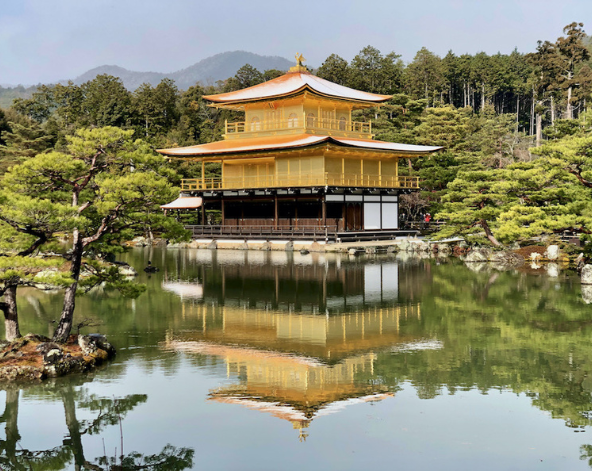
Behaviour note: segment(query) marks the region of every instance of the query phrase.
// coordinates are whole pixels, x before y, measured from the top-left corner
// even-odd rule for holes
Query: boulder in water
[[[128,265],[121,265],[117,267],[119,272],[122,276],[130,277],[134,277],[138,275],[137,271],[132,267]]]
[[[465,263],[480,263],[487,262],[492,255],[492,251],[487,248],[474,248],[468,253],[464,259]]]
[[[523,265],[525,261],[524,257],[520,255],[513,252],[505,251],[499,251],[501,252],[496,252],[491,255],[490,261],[496,269],[500,270],[504,270],[511,269],[519,267]]]
[[[544,257],[548,259],[550,261],[554,261],[558,259],[559,257],[559,246],[557,245],[551,245],[549,246],[548,246],[544,254]]]
[[[352,256],[356,256],[361,255],[366,253],[364,248],[351,248],[348,250],[348,254]]]
[[[592,285],[592,265],[589,264],[585,264],[581,272],[581,283],[587,285]]]
[[[581,272],[582,269],[585,264],[585,258],[583,253],[580,253],[576,259],[575,259],[574,263],[578,272]]]

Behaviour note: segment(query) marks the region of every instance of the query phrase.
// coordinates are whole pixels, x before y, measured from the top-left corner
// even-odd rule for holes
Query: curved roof
[[[202,206],[202,197],[180,197],[175,200],[167,204],[159,206],[164,210],[171,209],[195,209]]]
[[[244,89],[227,93],[203,96],[204,99],[221,104],[240,103],[272,99],[292,95],[304,90],[308,90],[319,95],[352,101],[376,103],[381,103],[391,98],[391,95],[381,95],[361,91],[342,86],[313,75],[308,72],[289,72],[281,76],[263,83]]]
[[[306,147],[326,143],[330,143],[343,146],[366,149],[388,151],[409,156],[418,155],[423,155],[437,151],[443,148],[436,146],[426,146],[394,143],[374,140],[312,135],[308,134],[300,134],[298,135],[276,136],[261,138],[255,138],[236,140],[227,140],[192,146],[156,150],[161,154],[173,157],[201,157],[272,150],[279,150],[300,147]]]

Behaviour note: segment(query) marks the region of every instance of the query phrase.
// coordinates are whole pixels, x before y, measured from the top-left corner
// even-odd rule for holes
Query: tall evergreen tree
[[[590,52],[583,41],[586,36],[583,29],[583,23],[578,23],[574,22],[564,27],[563,31],[566,36],[558,38],[556,42],[556,47],[558,55],[558,67],[560,71],[559,80],[562,87],[567,92],[566,103],[566,119],[573,119],[573,102],[574,100],[573,89],[579,85],[579,78],[576,74],[579,65],[590,58]]]
[[[405,80],[407,90],[411,97],[417,99],[422,98],[426,100],[426,106],[433,105],[436,100],[442,104],[442,93],[445,87],[445,77],[441,59],[436,55],[424,47],[416,55],[413,61],[407,67],[405,71]]]
[[[10,126],[5,112],[0,108],[0,146],[5,146],[6,144],[5,135],[6,133],[11,131],[11,127]]]
[[[25,118],[21,119],[17,122],[9,122],[11,131],[7,131],[2,134],[5,145],[0,145],[0,174],[4,173],[8,168],[27,159],[44,152],[53,147],[54,141],[54,136],[48,134],[43,127],[34,120]]]
[[[392,52],[383,57],[379,50],[371,46],[368,46],[361,50],[359,54],[354,57],[350,65],[350,86],[357,89],[373,93],[390,94],[400,92],[402,84],[402,76],[404,67],[399,55]]]
[[[235,77],[239,89],[246,88],[262,83],[264,81],[264,77],[262,73],[254,67],[249,64],[246,64],[236,71]]]
[[[125,126],[129,123],[131,107],[131,94],[125,88],[121,79],[106,74],[98,75],[95,79],[82,84],[82,89],[85,97],[83,105],[81,124],[85,125],[100,126],[117,126],[121,127]]]
[[[82,88],[76,85],[70,80],[66,85],[60,84],[53,85],[53,96],[56,108],[55,113],[59,119],[60,123],[63,128],[67,128],[79,122],[82,116],[84,96]]]
[[[347,86],[350,79],[350,73],[349,66],[346,60],[336,54],[331,54],[317,70],[317,75],[323,79],[342,85]]]

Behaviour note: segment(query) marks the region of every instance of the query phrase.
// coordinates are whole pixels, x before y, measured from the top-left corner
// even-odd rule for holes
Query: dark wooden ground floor
[[[414,234],[418,231],[401,230],[399,220],[399,189],[322,188],[315,188],[221,191],[194,191],[187,195],[202,197],[202,207],[185,216],[183,221],[196,237],[228,238],[303,239],[334,241],[391,239],[400,235]]]
[[[320,228],[335,232],[395,230],[399,229],[399,190],[342,189],[320,188],[320,189],[231,191],[209,192],[195,192],[191,196],[199,196],[204,200],[201,210],[194,213],[194,220],[191,225],[215,225],[225,227],[268,227],[275,230],[291,230]]]

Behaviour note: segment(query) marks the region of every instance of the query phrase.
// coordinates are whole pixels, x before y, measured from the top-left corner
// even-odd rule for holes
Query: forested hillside
[[[0,86],[0,107],[5,109],[10,107],[15,99],[20,98],[30,98],[37,88],[36,86],[25,87],[20,85],[15,87],[6,87]]]
[[[134,91],[143,84],[148,84],[155,86],[166,78],[172,79],[180,90],[185,90],[196,84],[214,84],[219,81],[223,81],[237,72],[243,65],[247,63],[261,70],[274,69],[285,71],[293,64],[286,59],[276,56],[264,56],[243,51],[231,51],[214,55],[198,62],[188,67],[171,73],[153,72],[143,72],[133,71],[114,65],[103,65],[90,70],[72,80],[75,85],[80,85],[93,80],[100,75],[109,75],[119,78],[127,90]],[[11,106],[14,99],[21,98],[30,98],[39,86],[16,86],[0,85],[0,107],[5,109]],[[59,83],[67,83],[63,81]]]
[[[533,53],[456,55],[452,50],[444,58],[422,48],[408,65],[395,52],[384,53],[368,45],[349,62],[334,54],[330,55],[314,73],[333,82],[369,92],[392,94],[393,98],[382,108],[357,113],[356,119],[372,120],[377,139],[407,143],[442,145],[446,150],[429,158],[409,161],[404,170],[423,179],[423,192],[403,197],[403,211],[412,216],[427,210],[448,223],[441,235],[462,234],[471,239],[497,245],[537,235],[572,230],[588,235],[592,229],[592,112],[588,112],[592,91],[591,42],[580,23],[572,23],[564,28],[562,35],[554,40],[533,40]],[[260,70],[247,63],[233,76],[209,86],[195,84],[181,92],[177,83],[167,78],[154,85],[145,82],[132,92],[128,91],[120,78],[104,74],[80,84],[72,83],[41,87],[29,99],[16,99],[11,107],[0,114],[0,168],[4,168],[36,153],[63,146],[65,137],[81,127],[115,126],[130,129],[157,148],[205,143],[220,139],[225,120],[241,120],[240,115],[207,107],[202,95],[234,90],[254,85],[281,75],[280,69]],[[199,175],[199,169],[183,164],[178,166],[181,173],[193,177]]]
[[[73,80],[73,84],[80,85],[94,79],[99,75],[111,75],[120,78],[127,89],[133,91],[145,83],[155,86],[162,80],[167,78],[173,80],[180,90],[185,90],[197,83],[204,84],[214,84],[218,81],[226,79],[236,73],[238,69],[246,63],[261,70],[273,68],[285,71],[292,65],[287,59],[276,56],[264,56],[243,51],[231,51],[211,56],[183,69],[168,73],[131,71],[118,66],[101,66],[90,70]]]

